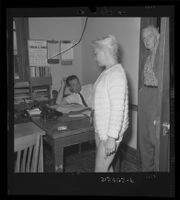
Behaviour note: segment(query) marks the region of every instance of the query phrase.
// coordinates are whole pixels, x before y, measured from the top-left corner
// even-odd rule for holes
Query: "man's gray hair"
[[[148,26],[143,29],[143,34],[146,30],[147,31],[154,33],[152,34],[155,35],[158,40],[160,36],[160,34],[158,30],[155,26],[151,25]]]

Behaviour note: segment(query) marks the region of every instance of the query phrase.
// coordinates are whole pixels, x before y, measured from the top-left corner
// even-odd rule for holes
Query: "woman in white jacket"
[[[118,63],[117,55],[118,49],[118,44],[115,37],[111,35],[108,36],[93,42],[94,51],[97,63],[99,67],[105,66],[105,70],[99,76],[94,85],[94,115],[95,137],[97,150],[96,153],[95,172],[113,172],[112,162],[118,147],[128,126],[129,122],[128,113],[128,89],[126,76],[125,72],[120,63]]]

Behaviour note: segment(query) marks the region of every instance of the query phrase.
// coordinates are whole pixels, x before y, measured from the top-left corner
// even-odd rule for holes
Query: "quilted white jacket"
[[[102,72],[98,78],[94,85],[94,100],[93,104],[94,110],[94,122],[95,130],[98,134],[101,140],[106,140],[109,136],[115,138],[119,143],[122,139],[124,133],[128,127],[129,122],[128,113],[128,87],[126,75],[124,70],[121,64],[117,64]]]

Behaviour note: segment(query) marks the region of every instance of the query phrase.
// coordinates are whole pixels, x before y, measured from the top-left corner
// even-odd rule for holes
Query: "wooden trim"
[[[170,75],[170,62],[169,35],[169,18],[165,17],[161,17],[161,27],[160,48],[160,52],[159,57],[160,55],[159,66],[159,80],[161,80],[159,84],[159,93],[157,105],[158,105],[157,110],[160,122],[160,125],[164,123],[165,122],[170,123]],[[170,169],[169,163],[170,157],[170,139],[169,134],[165,135],[163,135],[163,129],[161,125],[159,128],[157,124],[157,137],[159,137],[159,141],[158,142],[159,148],[157,148],[157,155],[156,159],[157,167],[160,171],[169,171]]]
[[[138,111],[138,105],[130,104],[129,105],[129,109],[133,111]]]
[[[14,18],[15,23],[16,27],[17,46],[18,55],[19,57],[18,61],[19,69],[19,75],[21,80],[29,80],[28,63],[28,56],[27,41],[29,37],[29,29],[28,18]]]

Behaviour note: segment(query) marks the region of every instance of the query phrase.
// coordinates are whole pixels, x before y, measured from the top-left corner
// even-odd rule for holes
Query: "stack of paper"
[[[49,107],[54,108],[58,111],[64,113],[68,113],[74,111],[80,111],[85,109],[87,108],[83,106],[78,104],[69,104],[65,105],[54,105]]]
[[[91,112],[93,111],[90,110],[86,110],[82,112],[82,114],[87,116],[90,117],[91,116]]]
[[[28,112],[30,116],[35,115],[40,115],[41,114],[41,110],[38,108],[33,108],[35,109],[27,110],[27,112]]]
[[[80,113],[78,115],[75,111],[75,113],[71,113],[67,116],[72,117],[84,117],[85,116],[90,117],[91,115],[91,110],[85,110]]]

